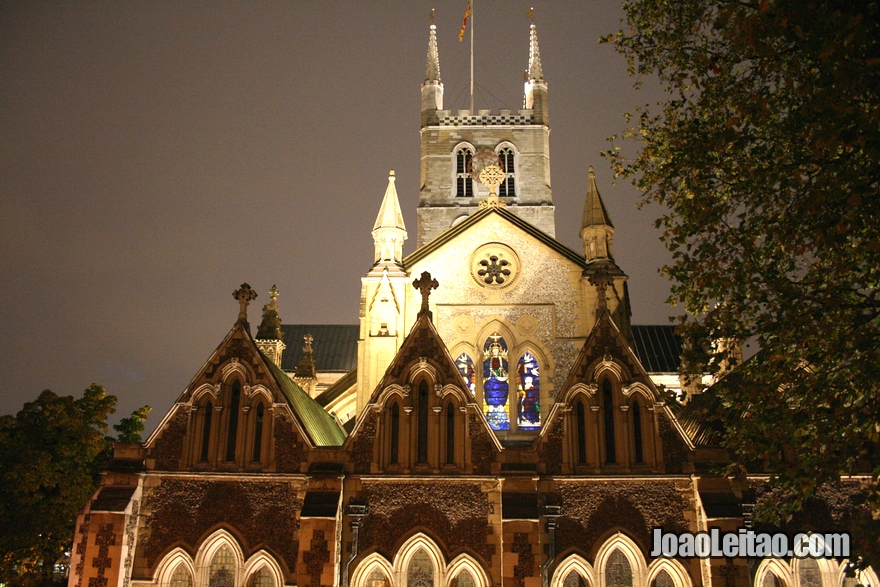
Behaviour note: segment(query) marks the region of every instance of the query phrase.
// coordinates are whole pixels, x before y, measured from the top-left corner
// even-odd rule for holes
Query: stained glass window
[[[807,558],[805,559],[801,559],[799,563],[798,575],[800,587],[822,587],[821,573],[817,562],[811,558]]]
[[[476,587],[475,582],[470,572],[466,570],[461,570],[458,574],[453,580],[450,587]]]
[[[369,574],[366,580],[364,587],[386,587],[387,581],[385,576],[382,571],[376,568]]]
[[[464,378],[472,396],[475,396],[475,369],[473,359],[465,353],[461,353],[456,360],[456,365]]]
[[[571,570],[566,576],[563,583],[563,587],[586,587],[585,581],[581,575],[575,570]]]
[[[189,572],[184,564],[179,564],[172,575],[170,583],[171,583],[171,587],[192,587],[192,580]]]
[[[665,570],[661,570],[656,576],[653,583],[653,587],[675,587],[674,583],[669,573]]]
[[[434,587],[434,570],[430,559],[427,553],[423,549],[419,549],[413,556],[410,561],[407,573],[407,587]]]
[[[615,549],[609,557],[605,568],[606,584],[607,587],[633,587],[633,582],[632,570],[628,559],[619,549]]]
[[[525,352],[518,362],[517,400],[517,424],[520,430],[539,430],[541,426],[540,409],[540,385],[539,366],[537,361],[531,353]]]
[[[484,413],[488,423],[493,430],[509,430],[510,426],[509,409],[509,395],[507,345],[503,338],[496,332],[488,338],[484,347],[483,379],[484,395]]]
[[[252,587],[274,587],[274,581],[271,575],[265,567],[263,567],[255,574],[253,578],[251,583]]]
[[[233,555],[226,546],[222,546],[214,555],[210,567],[209,587],[234,587],[234,583],[235,565]]]

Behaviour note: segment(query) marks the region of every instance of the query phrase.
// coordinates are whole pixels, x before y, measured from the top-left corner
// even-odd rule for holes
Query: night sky
[[[151,431],[232,326],[239,310],[231,294],[245,280],[261,295],[249,310],[254,329],[272,283],[278,286],[284,323],[357,323],[360,280],[373,263],[372,225],[393,168],[409,234],[405,254],[415,250],[419,172],[419,88],[424,77],[430,9],[435,6],[445,109],[468,108],[468,39],[457,41],[467,0],[397,2],[312,1],[217,3],[140,2],[78,3],[8,2],[0,5],[0,279],[4,304],[0,325],[0,414],[13,414],[44,389],[77,396],[94,381],[119,397],[118,417],[145,403],[155,407],[147,426]],[[670,288],[657,269],[669,260],[652,225],[659,209],[636,210],[640,195],[626,180],[614,184],[608,161],[598,155],[625,126],[624,112],[657,99],[657,91],[634,90],[624,59],[597,38],[619,28],[620,8],[611,1],[475,0],[476,108],[521,108],[530,27],[525,12],[533,4],[550,104],[552,183],[559,241],[582,253],[578,233],[589,165],[595,165],[599,187],[615,226],[615,259],[629,277],[634,324],[666,324],[671,309],[663,304]]]

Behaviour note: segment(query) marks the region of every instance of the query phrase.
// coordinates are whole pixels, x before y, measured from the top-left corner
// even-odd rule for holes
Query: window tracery
[[[615,549],[611,554],[606,562],[605,575],[605,583],[606,587],[633,587],[633,577],[632,568],[627,558],[619,549]]]
[[[434,572],[433,565],[427,552],[420,548],[412,557],[410,560],[407,572],[407,587],[434,587]]]
[[[661,570],[656,576],[653,582],[653,587],[675,587],[675,584],[672,578],[666,570]]]
[[[566,575],[563,581],[563,587],[586,587],[586,583],[581,575],[577,571],[573,569]]]
[[[211,562],[209,576],[209,587],[234,587],[235,583],[235,561],[233,555],[225,545],[220,547],[214,555]]]

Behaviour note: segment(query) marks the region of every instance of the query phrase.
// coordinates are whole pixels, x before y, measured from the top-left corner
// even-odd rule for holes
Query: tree
[[[76,516],[97,488],[100,471],[107,466],[112,455],[113,439],[105,436],[108,416],[115,411],[116,397],[107,394],[101,386],[92,384],[78,400],[70,396],[60,397],[48,390],[42,392],[35,401],[27,403],[17,415],[0,417],[0,547],[0,582],[10,585],[23,586],[49,585],[53,583],[54,564],[71,548]],[[136,440],[150,407],[143,407],[121,423],[127,441]]]
[[[729,341],[755,340],[763,351],[740,367],[750,384],[721,390],[724,402],[742,414],[727,431],[726,442],[735,459],[731,472],[753,470],[756,462],[773,472],[774,498],[760,515],[790,517],[824,485],[836,483],[841,476],[862,472],[870,477],[862,497],[876,513],[880,506],[880,182],[880,4],[875,0],[626,0],[626,25],[608,39],[629,61],[631,74],[658,77],[666,93],[662,103],[640,109],[626,135],[639,141],[638,156],[628,160],[618,144],[608,152],[617,173],[630,178],[644,193],[643,203],[657,202],[664,210],[657,224],[674,260],[662,270],[673,280],[671,301],[687,310],[681,328],[693,350],[688,360],[716,373],[732,356]],[[880,522],[875,520],[858,529],[857,548],[876,567],[880,558]]]

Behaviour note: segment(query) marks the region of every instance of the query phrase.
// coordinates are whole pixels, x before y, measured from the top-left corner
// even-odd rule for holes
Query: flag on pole
[[[459,42],[463,41],[467,25],[468,20],[471,15],[471,2],[472,1],[468,0],[468,5],[464,17],[462,26],[459,35]]]

